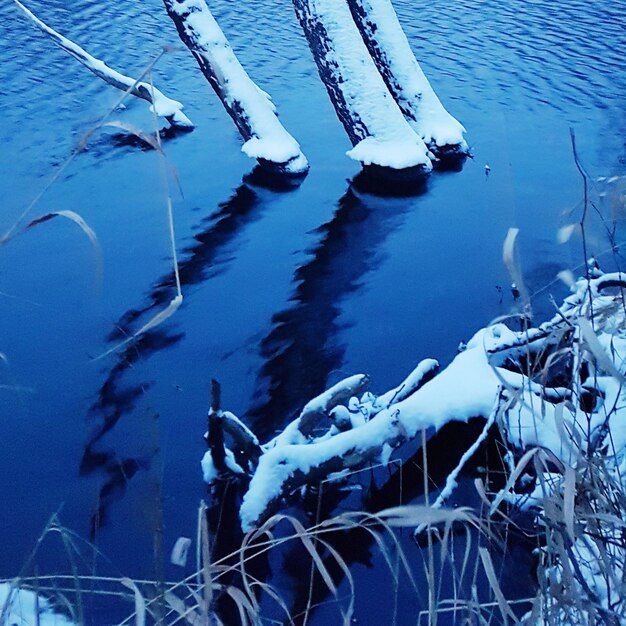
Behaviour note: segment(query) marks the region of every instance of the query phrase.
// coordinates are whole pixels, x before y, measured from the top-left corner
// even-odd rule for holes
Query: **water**
[[[3,248],[0,275],[0,351],[9,358],[0,383],[20,390],[0,389],[0,474],[2,481],[0,577],[17,573],[50,515],[61,508],[62,521],[86,538],[97,523],[96,543],[122,574],[152,576],[152,535],[159,516],[157,484],[163,496],[164,544],[168,551],[178,536],[194,536],[197,504],[206,495],[199,471],[210,378],[221,380],[224,404],[267,436],[291,418],[306,400],[342,375],[367,371],[379,392],[395,385],[424,356],[450,361],[460,341],[512,306],[500,247],[509,227],[520,227],[520,255],[530,291],[563,295],[554,274],[582,263],[580,240],[557,245],[556,229],[578,219],[582,185],[572,157],[569,129],[575,129],[579,154],[591,177],[623,174],[626,159],[623,52],[626,43],[625,2],[474,0],[394,3],[419,60],[444,104],[466,127],[474,156],[460,172],[433,175],[424,194],[408,199],[381,199],[350,188],[359,167],[343,155],[350,146],[333,111],[288,2],[212,0],[213,11],[253,78],[273,96],[285,126],[297,137],[311,163],[311,173],[299,188],[273,192],[246,180],[254,165],[240,153],[237,132],[185,49],[164,56],[154,71],[155,84],[167,94],[184,102],[197,130],[165,142],[174,201],[177,243],[183,270],[185,305],[169,322],[119,355],[92,361],[120,339],[120,324],[134,330],[172,298],[165,195],[157,155],[121,141],[114,130],[99,131],[29,216],[66,208],[80,213],[96,232],[102,251],[102,269],[87,238],[70,222],[58,218],[22,235]],[[0,161],[1,226],[4,233],[65,160],[85,132],[100,120],[120,95],[53,46],[6,3],[0,10],[0,80],[3,108]],[[130,3],[31,1],[30,7],[51,25],[119,69],[138,76],[163,45],[178,45],[176,33],[158,0]],[[127,101],[128,108],[115,116],[149,130],[154,122],[143,101]],[[590,232],[590,251],[611,264],[604,238]],[[53,547],[42,553],[41,567],[54,567],[59,555]],[[550,311],[546,298],[537,302],[539,314]]]

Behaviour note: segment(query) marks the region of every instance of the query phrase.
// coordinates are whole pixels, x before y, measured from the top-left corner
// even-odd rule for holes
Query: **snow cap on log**
[[[269,96],[256,85],[245,71],[204,0],[163,0],[169,15],[176,25],[180,37],[192,53],[200,68],[227,110],[245,141],[242,151],[249,156],[256,159],[263,165],[276,167],[280,173],[296,175],[305,173],[308,169],[308,163],[297,142],[286,130],[278,119],[275,108]]]

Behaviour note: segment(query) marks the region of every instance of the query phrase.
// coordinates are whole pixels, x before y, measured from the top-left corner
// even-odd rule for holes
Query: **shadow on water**
[[[151,458],[120,458],[115,450],[102,445],[105,436],[113,430],[125,415],[132,413],[138,401],[150,386],[150,381],[132,385],[125,381],[126,374],[139,362],[158,352],[171,348],[184,338],[185,333],[173,333],[161,327],[152,329],[138,337],[120,351],[99,390],[97,399],[89,411],[97,420],[97,426],[85,445],[80,467],[81,474],[86,475],[98,471],[106,477],[100,490],[98,510],[92,517],[92,535],[106,523],[108,509],[113,502],[123,497],[129,480],[139,471],[150,467]],[[179,257],[179,271],[182,288],[203,283],[226,270],[233,257],[228,253],[235,239],[247,226],[260,217],[262,206],[259,195],[255,191],[255,186],[269,188],[273,191],[287,191],[294,188],[294,183],[288,186],[281,185],[263,173],[256,170],[246,176],[231,198],[219,206],[217,211],[202,221],[191,245],[182,251]],[[108,338],[112,342],[121,342],[166,306],[175,295],[175,279],[172,271],[155,282],[143,307],[127,311],[119,320]]]
[[[403,218],[415,204],[397,199],[385,199],[360,193],[362,189],[372,190],[372,180],[360,174],[351,183],[347,191],[339,201],[333,218],[317,230],[320,240],[310,252],[310,259],[296,270],[294,277],[295,289],[291,298],[292,306],[274,315],[271,332],[261,341],[260,352],[264,362],[257,383],[257,402],[248,415],[250,425],[261,440],[268,439],[277,428],[283,427],[302,408],[303,402],[326,390],[330,375],[342,367],[344,351],[337,338],[341,328],[339,321],[342,300],[361,289],[363,277],[376,268],[382,259],[380,249],[386,238],[395,230],[402,226]],[[419,189],[413,189],[414,195],[426,193],[426,184],[423,180]]]

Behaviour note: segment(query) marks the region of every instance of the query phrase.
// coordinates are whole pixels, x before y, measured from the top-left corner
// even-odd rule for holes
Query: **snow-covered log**
[[[429,172],[432,168],[425,143],[410,127],[390,93],[377,69],[353,20],[349,7],[344,0],[293,0],[294,7],[316,62],[320,76],[326,87],[336,111],[354,147],[346,154],[364,165],[397,170],[407,170],[419,173]]]
[[[409,123],[436,156],[443,159],[466,154],[468,149],[463,136],[465,129],[455,118],[446,111],[430,84],[413,53],[390,0],[347,0],[355,22],[374,62],[384,81]]]
[[[442,105],[416,59],[400,24],[390,0],[348,0],[355,22],[374,61],[387,86],[410,124],[437,157],[442,157],[467,153],[467,145],[463,136],[465,129]]]
[[[258,525],[279,507],[283,499],[306,485],[326,479],[332,474],[362,467],[371,461],[387,463],[395,448],[413,439],[424,429],[437,430],[450,421],[466,421],[473,417],[492,418],[501,427],[512,449],[523,450],[538,445],[549,449],[553,456],[565,465],[572,462],[573,447],[580,451],[584,437],[589,445],[596,445],[610,431],[615,446],[620,452],[617,473],[626,476],[626,430],[619,425],[619,420],[626,421],[626,388],[623,383],[626,354],[626,315],[620,290],[626,288],[626,274],[615,273],[579,280],[572,295],[566,299],[554,318],[536,328],[516,332],[501,323],[479,330],[446,369],[436,375],[437,365],[433,360],[422,361],[403,384],[378,397],[369,392],[362,393],[368,380],[363,376],[350,377],[307,404],[303,413],[274,438],[260,447],[258,462],[253,463],[252,477],[240,511],[242,527],[246,530]],[[552,381],[549,371],[558,357],[564,362]],[[205,476],[213,476],[204,458]],[[573,441],[564,441],[563,433],[570,433]],[[305,427],[308,420],[307,415],[317,416]],[[502,404],[503,394],[511,400]]]
[[[250,157],[257,159],[259,163],[286,174],[301,175],[308,171],[308,163],[297,142],[285,129],[279,121],[271,98],[255,84],[243,68],[204,0],[163,0],[168,13],[175,24],[181,39],[192,53],[200,68],[235,123],[245,142],[241,150]]]
[[[142,99],[152,104],[151,109],[159,116],[165,118],[172,127],[183,130],[192,130],[194,126],[190,119],[183,113],[183,105],[179,102],[168,97],[151,84],[131,78],[109,67],[102,61],[92,56],[79,46],[48,26],[17,0],[13,1],[39,30],[51,38],[56,45],[67,52],[97,76],[114,87],[123,91],[127,91],[134,96]]]

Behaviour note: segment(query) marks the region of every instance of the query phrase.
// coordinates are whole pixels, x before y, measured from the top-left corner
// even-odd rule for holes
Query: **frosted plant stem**
[[[181,284],[175,239],[175,231],[171,195],[168,181],[165,154],[163,150],[156,117],[156,111],[153,110],[153,115],[156,133],[156,141],[159,148],[158,152],[159,156],[160,171],[166,196],[166,200],[170,241],[177,293],[178,297],[182,298]],[[154,93],[154,86],[151,71],[149,75],[151,89]]]
[[[456,481],[460,473],[467,462],[473,455],[487,437],[490,429],[495,422],[497,412],[497,408],[491,414],[485,424],[479,436],[472,445],[466,451],[455,468],[448,476],[444,487],[435,501],[431,506],[434,508],[441,508],[445,502],[453,493],[458,485]],[[415,531],[415,535],[419,535],[426,530],[426,525],[422,524]]]

